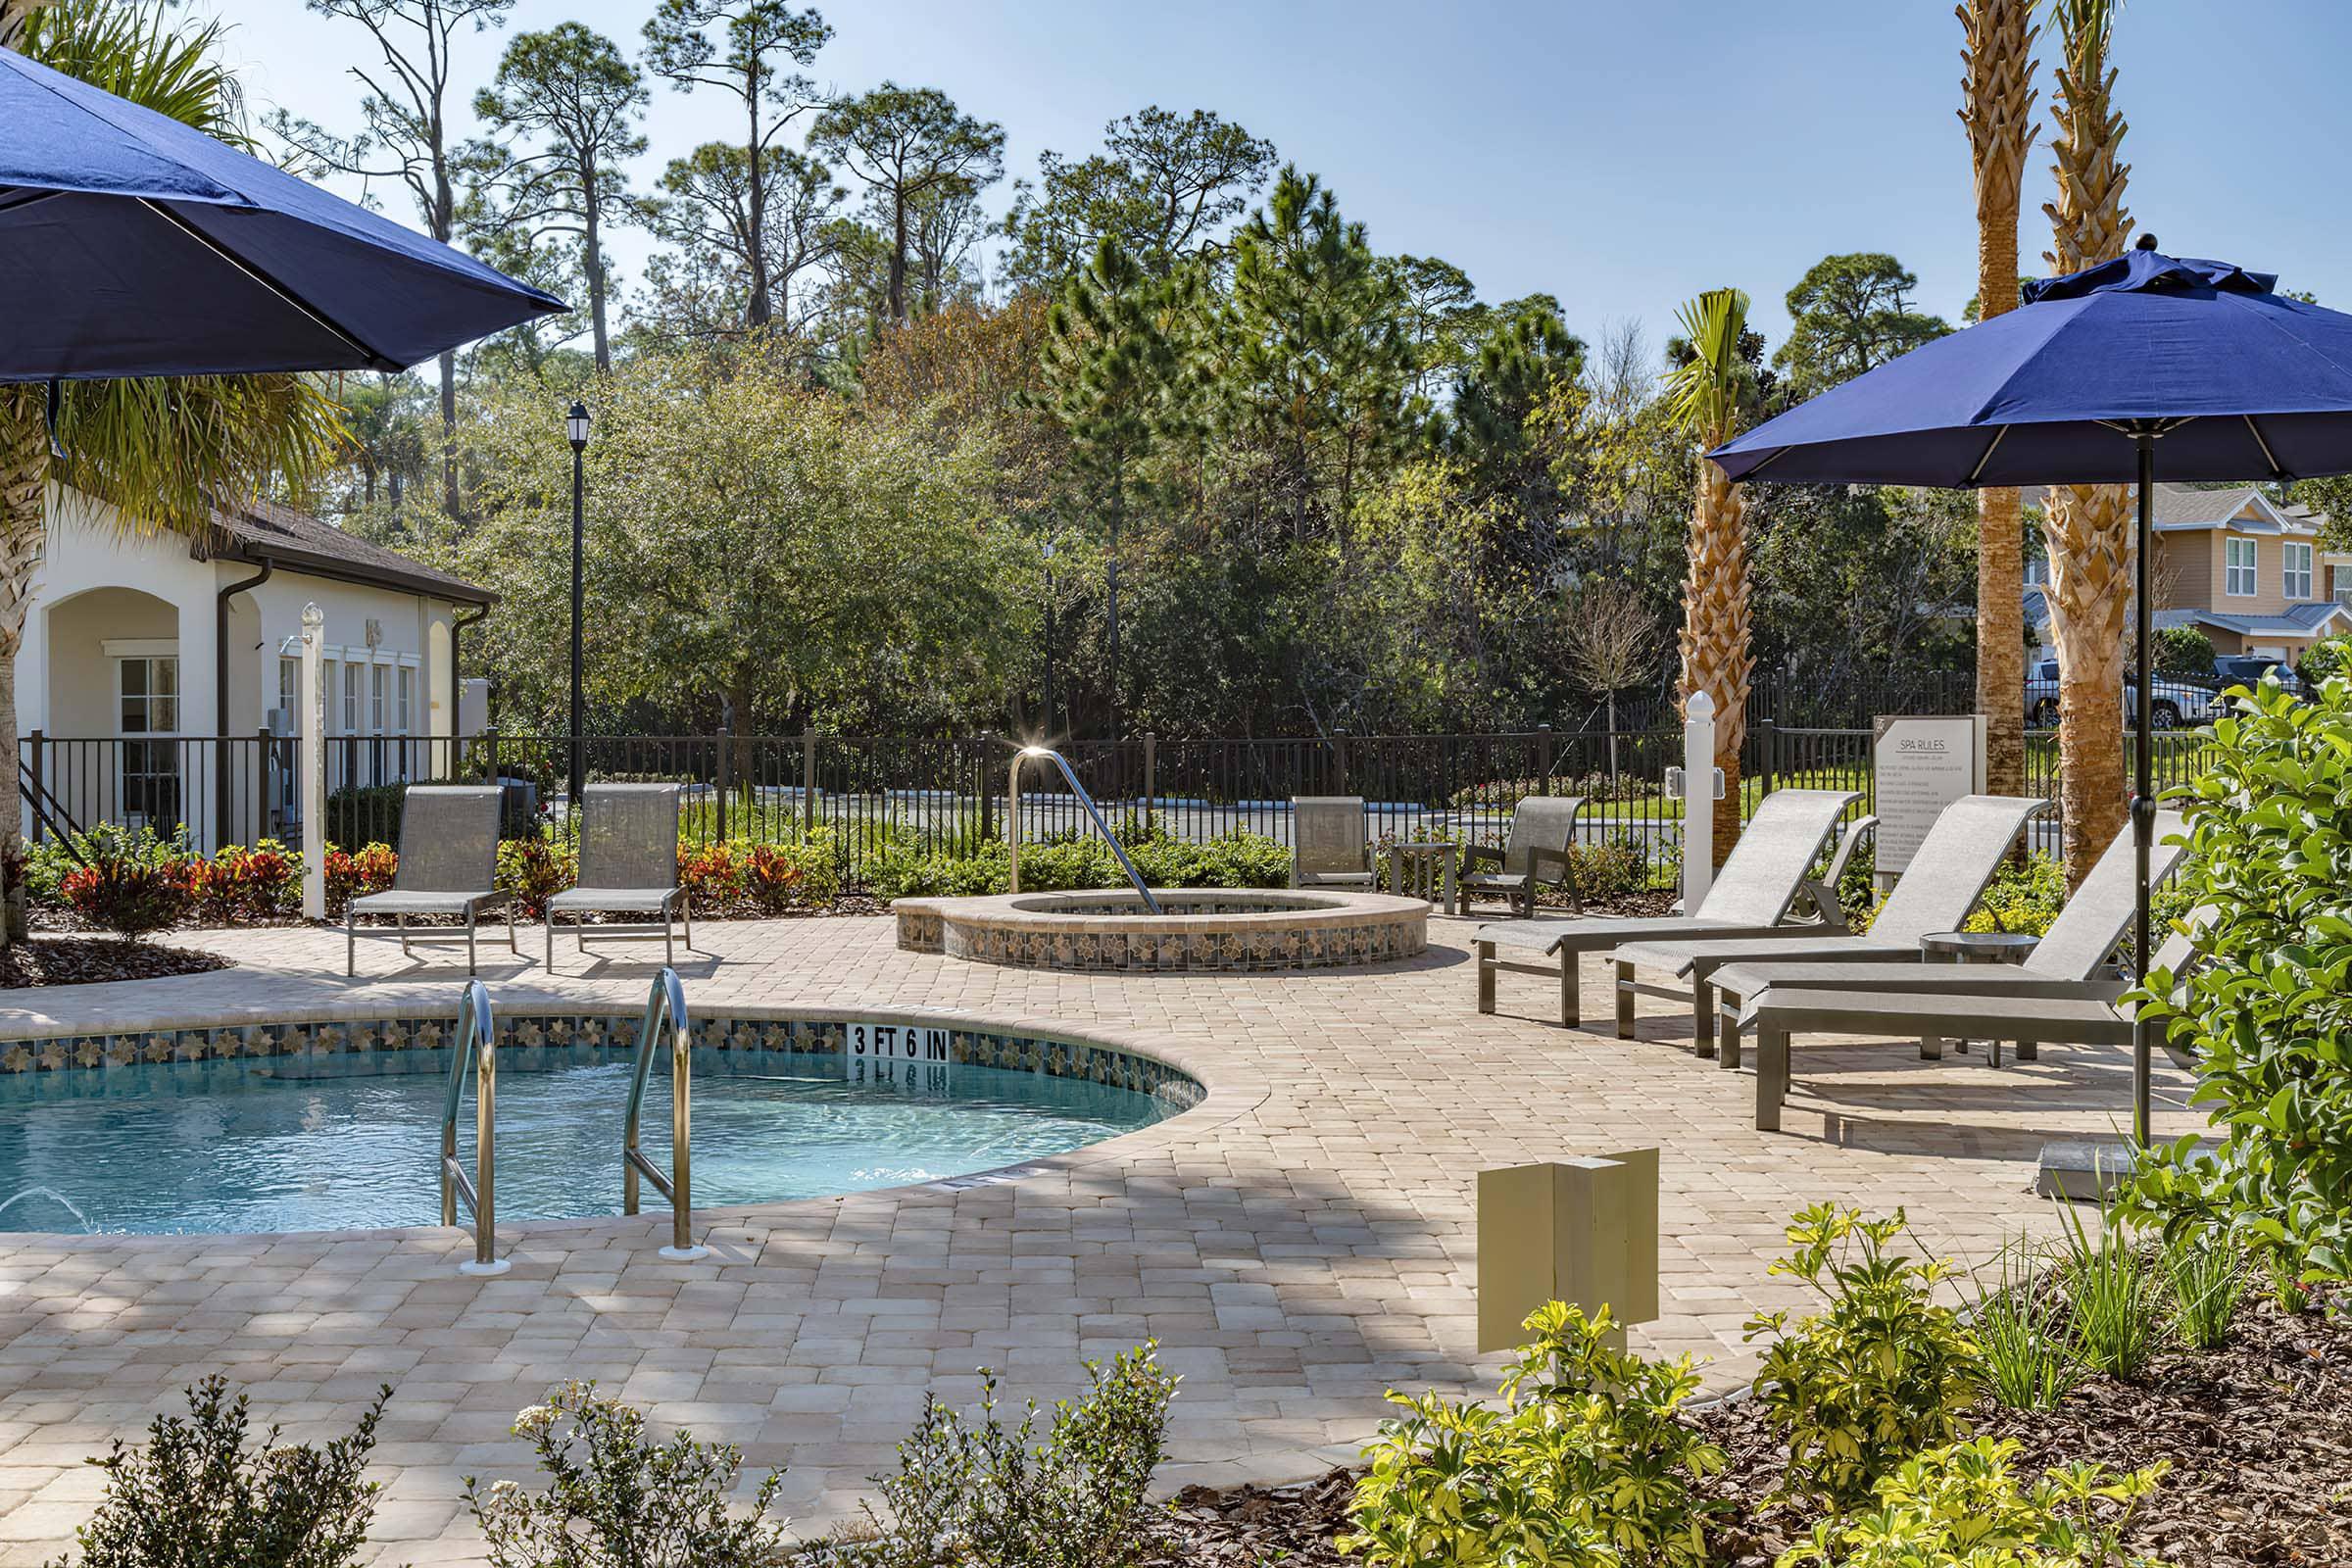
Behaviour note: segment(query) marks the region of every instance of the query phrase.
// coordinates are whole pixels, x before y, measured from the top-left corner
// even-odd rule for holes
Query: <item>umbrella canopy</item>
[[[469,258],[170,119],[0,49],[0,276],[8,280],[9,318],[0,327],[0,381],[404,368],[455,346],[568,306]]]
[[[2098,268],[2028,284],[2021,308],[1921,347],[1783,414],[1710,454],[1733,479],[1908,484],[1942,487],[2136,482],[2135,420],[2162,426],[2158,452],[2165,479],[2179,481],[2307,477],[2352,470],[2352,317],[2277,294],[2275,277],[2220,262],[2176,259],[2142,248]]]
[[[2021,308],[1919,348],[1788,411],[1708,454],[1735,480],[1972,487],[2135,483],[2137,487],[2136,667],[2150,667],[2152,489],[2160,468],[2168,480],[2284,479],[2352,472],[2352,317],[2276,294],[2276,277],[2226,263],[2167,257],[2144,235],[2136,249],[2109,264],[2027,285]],[[2150,953],[2149,869],[2155,808],[2151,762],[2153,681],[2138,682],[2133,825],[2137,866],[2136,952]],[[2151,1055],[2144,1025],[2134,1025],[2134,1135],[2143,1145],[2149,1137]]]

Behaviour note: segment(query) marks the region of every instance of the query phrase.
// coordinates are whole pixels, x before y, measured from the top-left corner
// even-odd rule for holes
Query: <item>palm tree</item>
[[[47,486],[53,479],[109,505],[126,531],[199,533],[208,528],[214,505],[240,505],[272,484],[303,485],[324,470],[342,439],[337,408],[320,386],[298,376],[71,382],[59,396],[53,432],[44,387],[0,385],[0,735],[12,760],[18,748],[14,676],[34,573],[43,560]],[[24,0],[0,0],[0,32],[36,60],[228,141],[241,143],[240,101],[233,79],[216,60],[220,24],[168,27],[162,10],[99,0],[74,0],[36,9]],[[0,942],[24,934],[22,801],[13,777],[0,787],[0,863],[7,871],[7,905]]]
[[[1962,118],[1971,143],[1979,231],[1979,311],[1983,320],[2018,306],[2018,226],[2024,159],[2035,135],[2033,44],[2039,30],[2032,22],[2033,0],[1964,0],[1957,11],[1965,33]],[[2003,487],[1981,490],[1977,635],[1977,707],[1986,717],[1987,784],[1995,793],[2025,793],[2024,696],[2025,652],[2023,529],[2019,490]]]
[[[1726,803],[1740,801],[1740,762],[1752,670],[1750,590],[1743,498],[1717,466],[1701,458],[1696,463],[1695,496],[1690,531],[1680,648],[1684,666],[1684,702],[1694,691],[1707,691],[1716,709],[1716,764],[1724,773]],[[1753,370],[1742,351],[1749,298],[1738,289],[1716,289],[1682,306],[1683,357],[1668,385],[1674,416],[1702,454],[1736,436],[1752,401]],[[1714,813],[1712,859],[1720,867],[1740,834],[1740,813],[1734,804]]]
[[[2045,509],[2044,528],[2051,572],[2047,595],[2060,669],[2062,805],[2068,875],[2076,885],[2122,828],[2127,817],[2126,760],[2123,743],[2124,634],[2131,602],[2133,560],[2133,500],[2131,486],[2054,486]],[[2117,159],[2127,124],[2111,104],[2116,73],[2107,62],[2118,0],[2052,0],[2062,52],[2053,110],[2056,199],[2042,207],[2053,226],[2053,249],[2044,257],[2055,274],[2067,274],[2121,256],[2133,223],[2122,204],[2129,169]]]

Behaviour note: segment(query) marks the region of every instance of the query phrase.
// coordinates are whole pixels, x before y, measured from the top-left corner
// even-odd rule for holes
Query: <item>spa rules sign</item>
[[[1908,866],[1932,824],[1948,804],[1984,788],[1984,716],[1879,716],[1875,721],[1874,765],[1878,823],[1875,848],[1875,877],[1882,890]]]

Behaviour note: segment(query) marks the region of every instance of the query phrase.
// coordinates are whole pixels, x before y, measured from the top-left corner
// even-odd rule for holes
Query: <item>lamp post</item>
[[[569,756],[567,811],[579,811],[584,786],[582,736],[585,721],[584,709],[582,638],[584,599],[583,568],[584,508],[584,453],[589,439],[591,416],[583,402],[574,401],[565,418],[566,434],[573,453],[571,550],[571,615],[569,661]]]
[[[1055,545],[1049,538],[1041,546],[1045,584],[1045,632],[1043,706],[1045,730],[1050,735],[1054,732],[1055,588],[1054,570]]]

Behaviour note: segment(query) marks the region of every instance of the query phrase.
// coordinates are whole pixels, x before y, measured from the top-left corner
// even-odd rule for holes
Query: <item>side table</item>
[[[2026,933],[1946,931],[1927,934],[1919,940],[1923,958],[1966,964],[2019,964],[2038,946],[2039,937]],[[2037,1059],[2036,1043],[2020,1040],[2016,1054],[2021,1061]],[[1997,1068],[2001,1063],[2001,1041],[1989,1042],[1990,1064]],[[1924,1054],[1939,1056],[1941,1041],[1922,1041]],[[1968,1040],[1956,1041],[1957,1049],[1964,1054],[1970,1049]]]
[[[1420,841],[1389,845],[1391,891],[1398,897],[1413,896],[1441,905],[1446,915],[1457,913],[1457,891],[1458,846],[1449,842]]]

